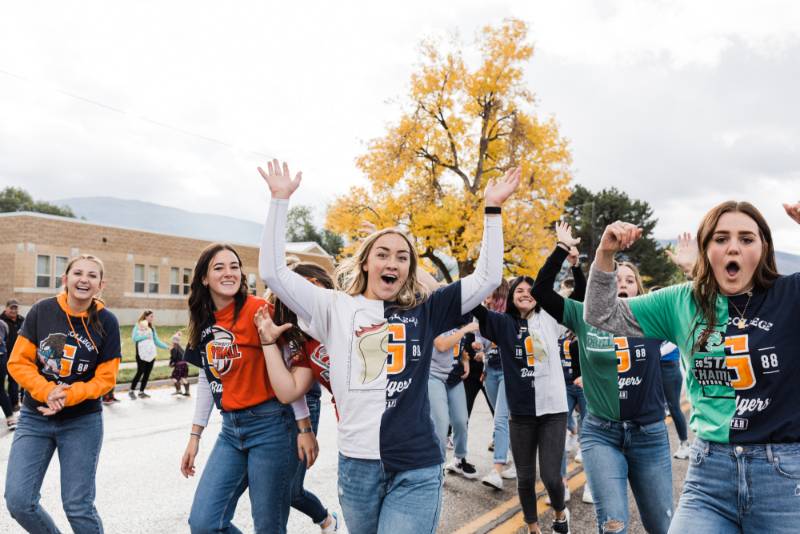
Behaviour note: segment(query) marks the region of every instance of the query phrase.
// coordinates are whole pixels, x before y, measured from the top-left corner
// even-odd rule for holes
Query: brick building
[[[0,268],[5,275],[0,278],[0,306],[11,297],[18,299],[23,314],[38,300],[60,292],[61,276],[70,257],[82,254],[96,255],[104,262],[106,287],[101,295],[107,305],[117,316],[121,324],[133,324],[145,307],[156,310],[156,324],[171,325],[186,324],[188,318],[187,299],[193,268],[200,251],[211,242],[159,233],[98,224],[76,219],[28,212],[0,213]],[[258,246],[232,243],[241,257],[251,293],[263,294],[265,288],[257,273]],[[333,259],[317,243],[287,243],[287,253],[333,270]]]

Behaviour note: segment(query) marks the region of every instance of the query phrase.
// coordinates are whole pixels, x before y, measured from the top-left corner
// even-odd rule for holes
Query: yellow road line
[[[516,506],[520,506],[518,496],[515,496],[456,530],[451,534],[472,534],[498,520]],[[525,526],[522,512],[520,512],[490,531],[493,534],[516,533],[519,528]],[[569,478],[568,483],[571,493],[575,493],[586,481],[585,473],[582,471]],[[545,504],[543,496],[537,502],[537,513],[541,514],[548,509],[549,505]],[[539,482],[535,488],[536,495],[544,490],[543,483]],[[682,412],[686,412],[690,405],[689,401],[684,401],[681,405]],[[567,469],[567,473],[572,472],[578,464],[572,462]],[[672,420],[671,416],[667,416],[664,423],[668,423]]]

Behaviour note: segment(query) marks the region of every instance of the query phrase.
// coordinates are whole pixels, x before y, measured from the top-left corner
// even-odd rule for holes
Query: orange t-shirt
[[[218,407],[226,411],[239,410],[257,405],[275,397],[267,372],[265,360],[254,318],[256,311],[267,302],[260,297],[248,296],[234,324],[234,303],[215,312],[215,324],[202,331],[199,353],[202,359],[202,365],[207,372],[212,392]],[[187,351],[187,360],[191,362],[193,355]]]

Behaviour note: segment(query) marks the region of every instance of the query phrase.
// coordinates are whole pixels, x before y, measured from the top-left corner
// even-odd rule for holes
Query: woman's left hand
[[[793,204],[784,203],[783,206],[787,214],[796,222],[800,225],[800,202],[797,202]]]
[[[258,309],[254,316],[254,323],[258,330],[259,335],[262,344],[270,344],[275,343],[280,336],[285,332],[289,330],[294,326],[290,323],[284,324],[279,326],[274,323],[270,315],[268,306],[265,304]]]
[[[488,207],[500,207],[516,190],[519,185],[521,177],[521,167],[515,167],[506,172],[504,176],[498,180],[490,180],[484,191],[485,205]]]
[[[315,436],[313,432],[298,434],[297,442],[298,452],[298,456],[301,461],[305,461],[308,469],[315,463],[319,453],[319,447]]]

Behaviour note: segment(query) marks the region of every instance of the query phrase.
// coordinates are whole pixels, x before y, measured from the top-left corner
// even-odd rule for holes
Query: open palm
[[[272,162],[268,162],[266,172],[260,167],[257,168],[262,177],[268,185],[273,198],[282,199],[288,199],[298,187],[302,178],[302,172],[298,172],[292,180],[287,163],[283,162],[282,167],[277,159],[273,159]]]
[[[504,176],[497,180],[491,180],[487,185],[484,191],[485,205],[488,207],[500,207],[516,190],[519,185],[521,176],[521,167],[515,167],[506,172]]]

